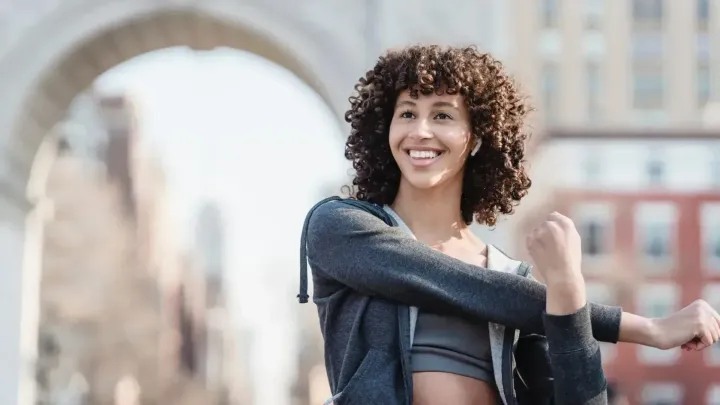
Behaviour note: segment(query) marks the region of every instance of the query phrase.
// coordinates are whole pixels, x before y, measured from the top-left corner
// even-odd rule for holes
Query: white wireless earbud
[[[470,155],[474,157],[479,150],[482,144],[482,142],[479,138],[474,148],[471,152]]]

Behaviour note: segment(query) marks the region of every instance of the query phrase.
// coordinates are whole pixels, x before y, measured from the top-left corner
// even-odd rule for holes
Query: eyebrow
[[[437,101],[433,103],[433,107],[447,107],[457,109],[458,107],[453,103],[445,101]],[[414,101],[408,100],[404,100],[397,103],[397,107],[403,106],[416,107],[417,105]]]

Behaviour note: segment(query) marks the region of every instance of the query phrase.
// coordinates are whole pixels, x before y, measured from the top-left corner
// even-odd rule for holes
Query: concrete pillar
[[[16,193],[7,191],[0,184],[0,260],[2,264],[0,268],[0,296],[2,300],[0,307],[0,382],[0,403],[11,405],[34,405],[36,392],[35,375],[39,313],[39,291],[42,250],[42,229],[47,215],[46,204],[30,204],[23,196],[11,195]]]

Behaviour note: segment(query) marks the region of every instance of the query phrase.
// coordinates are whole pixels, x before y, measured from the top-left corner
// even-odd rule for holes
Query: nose
[[[410,134],[411,137],[419,139],[426,139],[433,138],[434,134],[431,127],[426,119],[417,119],[415,123],[411,129]]]

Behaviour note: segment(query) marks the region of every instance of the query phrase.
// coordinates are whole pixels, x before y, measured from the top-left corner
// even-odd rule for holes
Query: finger
[[[559,233],[563,231],[563,227],[561,223],[553,221],[547,223],[545,228],[544,231],[548,233],[555,233],[555,234]]]
[[[539,232],[539,228],[533,228],[529,233],[526,238],[526,242],[528,246],[532,246],[536,245],[538,237]]]
[[[543,241],[545,238],[546,233],[548,232],[547,228],[548,227],[544,224],[534,230],[532,236],[534,240],[533,239],[534,246],[541,246],[543,245]]]
[[[525,239],[526,247],[531,254],[534,246],[534,238],[532,234],[532,233],[528,235],[527,235]]]
[[[711,345],[717,343],[719,339],[720,341],[720,328],[719,328],[717,323],[714,318],[710,318],[708,321],[709,323],[708,327],[710,335],[711,335],[712,339]]]
[[[696,337],[691,341],[687,343],[687,345],[689,349],[689,351],[700,351],[704,350],[707,346],[703,343],[702,343],[701,339]]]
[[[710,323],[710,327],[712,332],[713,339],[714,337],[713,344],[714,344],[720,341],[720,325],[717,320],[713,317],[709,317],[711,318],[707,321]]]
[[[720,315],[715,309],[711,308],[711,312],[714,319],[719,328],[720,328]]]
[[[695,340],[693,340],[691,341],[686,343],[682,345],[682,348],[687,351],[693,351],[697,349],[699,341]]]
[[[558,212],[552,212],[549,217],[549,221],[556,222],[562,225],[574,225],[571,219],[568,217]]]
[[[714,343],[713,340],[712,336],[709,330],[706,327],[701,333],[699,337],[700,341],[702,344],[697,346],[696,351],[700,351],[710,346]]]

